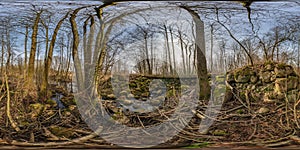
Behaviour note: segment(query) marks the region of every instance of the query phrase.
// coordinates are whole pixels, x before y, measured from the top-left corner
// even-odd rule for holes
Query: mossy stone
[[[121,102],[121,103],[127,106],[131,105],[132,103],[133,105],[133,101],[131,100],[124,99],[119,101]]]
[[[212,133],[212,134],[216,136],[223,136],[227,135],[226,131],[219,129],[214,130]]]
[[[286,72],[285,67],[277,67],[279,66],[275,67],[274,71],[276,75],[276,77],[281,78],[286,77],[287,76]]]
[[[299,88],[298,87],[299,82],[299,78],[298,77],[290,76],[288,78],[287,87],[288,91],[291,90]]]
[[[49,129],[53,134],[59,137],[64,137],[69,138],[73,136],[74,136],[75,133],[71,130],[73,129],[57,126],[51,126]]]
[[[151,101],[150,99],[150,104],[153,106],[157,106],[161,104],[162,101],[158,99],[152,99]]]
[[[272,73],[268,71],[264,72],[261,72],[260,76],[262,81],[262,82],[266,83],[270,83],[271,81]]]
[[[40,103],[33,103],[35,104],[31,104],[29,105],[30,109],[30,113],[32,118],[35,118],[42,114],[43,110],[44,112],[45,105],[44,105]]]
[[[286,93],[287,91],[287,78],[277,78],[275,82],[275,92],[280,93]]]
[[[109,94],[108,96],[107,94],[107,98],[112,100],[116,99],[116,96],[113,94]]]
[[[238,83],[247,83],[250,79],[250,75],[240,75],[234,80]]]
[[[258,77],[256,75],[252,75],[250,78],[250,82],[254,84],[258,81]]]
[[[266,71],[270,71],[274,70],[274,64],[272,63],[268,63],[270,64],[266,64],[264,68]]]
[[[264,102],[267,103],[274,103],[278,100],[270,98],[271,96],[272,98],[272,93],[270,92],[267,93],[265,93],[263,99]]]

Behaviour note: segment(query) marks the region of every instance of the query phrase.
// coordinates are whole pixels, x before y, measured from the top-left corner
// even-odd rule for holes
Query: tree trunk
[[[1,39],[1,74],[3,74],[4,62],[4,42],[5,44],[4,40],[4,36],[2,34]]]
[[[24,62],[25,62],[24,65],[24,69],[26,72],[27,68],[27,58],[28,60],[27,55],[27,50],[28,36],[29,32],[28,28],[30,27],[26,26],[25,36],[24,47],[24,56],[25,54],[24,59],[25,59]]]
[[[32,34],[30,55],[29,60],[28,67],[27,82],[28,86],[34,86],[34,72],[35,58],[37,47],[37,40],[38,30],[38,26],[40,19],[41,13],[43,12],[38,12],[36,15],[35,21],[34,22]]]
[[[44,97],[48,97],[47,89],[48,87],[48,81],[49,73],[51,66],[53,53],[57,36],[59,30],[64,20],[68,17],[69,13],[67,13],[58,23],[55,28],[53,32],[52,38],[50,42],[50,45],[47,58],[45,62],[45,68],[42,82],[41,87],[41,93],[42,93]]]
[[[90,16],[90,30],[89,32],[87,46],[84,53],[84,74],[85,86],[86,88],[90,87],[91,83],[92,75],[92,57],[92,46],[94,42],[95,23],[94,17],[92,16]]]
[[[210,63],[211,67],[210,65],[211,73],[213,72],[213,48],[214,44],[213,41],[214,43],[213,38],[213,24],[211,24],[211,28],[210,32],[211,36],[210,34],[210,40],[211,48],[210,46],[211,50],[211,55],[210,53],[211,57],[210,55],[211,59],[210,57],[211,61],[211,65]]]
[[[73,37],[73,42],[72,55],[74,63],[75,70],[76,74],[77,85],[78,87],[78,91],[81,91],[85,89],[84,85],[83,81],[84,83],[82,68],[80,60],[78,54],[79,39],[79,35],[76,21],[76,17],[77,13],[83,8],[79,8],[75,10],[74,11],[72,15],[71,13],[70,21],[72,29]]]
[[[199,89],[200,87],[199,98],[202,99],[209,99],[210,93],[210,86],[208,81],[207,66],[206,61],[205,52],[204,25],[203,21],[201,20],[199,15],[194,11],[187,7],[183,6],[182,7],[182,8],[188,11],[191,15],[192,16],[196,26],[196,48],[197,70],[197,74],[199,82]]]
[[[181,50],[182,55],[183,67],[183,74],[186,74],[186,66],[184,52],[183,42],[182,35],[181,31],[178,30],[179,37]]]
[[[174,43],[173,32],[171,28],[172,27],[169,28],[171,40],[172,46],[173,61],[173,74],[175,74],[176,70],[176,61],[175,52]]]
[[[6,32],[6,45],[7,55],[6,66],[6,70],[9,70],[11,62],[11,58],[12,54],[11,50],[10,35],[9,31],[7,29]]]
[[[147,32],[144,32],[144,43],[146,56],[146,60],[145,60],[147,64],[147,74],[151,74],[150,75],[152,74],[152,70],[151,67],[149,54],[148,43],[148,38],[147,40],[148,35]]]
[[[170,73],[173,74],[172,64],[171,59],[170,48],[169,44],[168,31],[166,25],[164,25],[165,37],[166,41],[167,53],[168,58],[167,56],[169,63],[168,61],[169,70],[170,68]]]

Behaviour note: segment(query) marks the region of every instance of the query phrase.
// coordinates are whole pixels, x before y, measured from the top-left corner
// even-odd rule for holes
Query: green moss
[[[222,130],[218,130],[218,129],[214,131],[213,132],[212,134],[216,136],[223,136],[227,134],[226,131]]]
[[[72,132],[72,129],[70,129],[58,126],[52,126],[51,125],[50,130],[54,135],[61,137],[64,137],[69,138],[73,136],[74,134],[74,132]]]
[[[284,63],[278,63],[277,66],[278,69],[285,69],[286,66],[288,66]]]
[[[55,105],[56,105],[56,102],[54,100],[50,99],[48,99],[47,101],[46,99],[46,104]]]
[[[239,114],[243,114],[244,112],[244,110],[243,109],[240,109],[236,110],[236,113]]]
[[[184,91],[190,88],[188,85],[181,85],[181,90]]]
[[[269,64],[273,65],[275,63],[271,60],[268,60],[264,62],[264,65],[271,65]]]
[[[215,97],[216,97],[220,96],[226,92],[226,85],[218,85],[214,90],[213,92]]]

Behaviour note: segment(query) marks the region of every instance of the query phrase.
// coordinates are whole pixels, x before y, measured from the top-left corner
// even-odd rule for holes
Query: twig
[[[288,145],[292,142],[290,140],[286,140],[286,141],[279,142],[265,145],[265,146],[270,147],[278,147]]]
[[[248,137],[248,140],[252,140],[251,139],[255,134],[257,130],[257,124],[255,124],[253,133]]]
[[[300,129],[300,127],[297,116],[298,116],[297,113],[297,106],[298,106],[300,102],[300,98],[294,105],[294,110],[293,108],[294,115],[294,119],[298,129]]]
[[[18,132],[20,131],[20,129],[17,125],[17,124],[13,119],[10,112],[10,92],[8,82],[7,75],[5,72],[5,78],[7,93],[7,106],[6,104],[7,109],[6,110],[7,116],[13,128]]]
[[[289,134],[284,137],[278,139],[265,141],[261,142],[262,144],[275,143],[280,141],[287,140],[288,139],[296,133],[296,130],[293,130],[293,132]]]
[[[290,138],[288,139],[290,139],[299,144],[300,144],[300,138],[297,136],[290,136]]]
[[[95,132],[86,136],[75,139],[69,141],[63,142],[56,142],[40,143],[32,143],[24,142],[12,141],[11,145],[20,146],[32,146],[30,147],[35,146],[46,147],[61,146],[70,145],[75,143],[79,144],[83,144],[84,142],[97,136],[102,132],[103,128],[103,127],[100,126]]]
[[[229,110],[225,111],[225,115],[226,114],[239,109],[245,106],[241,105],[239,106],[238,106]]]

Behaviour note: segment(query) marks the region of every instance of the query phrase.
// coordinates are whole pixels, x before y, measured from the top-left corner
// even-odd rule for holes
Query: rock
[[[125,105],[128,106],[134,103],[133,102],[132,100],[122,99],[124,100],[120,100],[120,104],[121,103]]]
[[[229,83],[231,83],[235,81],[234,76],[234,74],[232,73],[228,73],[226,77],[226,81]]]
[[[298,77],[290,76],[288,77],[287,86],[287,90],[289,91],[295,89],[297,89],[299,82],[299,78]]]
[[[274,70],[274,64],[272,63],[268,63],[270,64],[266,64],[264,68],[266,71],[270,71]]]
[[[135,97],[133,94],[129,94],[128,93],[127,98],[132,99]]]
[[[121,97],[122,96],[126,96],[128,93],[128,91],[124,90],[119,93]]]
[[[277,65],[274,70],[274,71],[276,75],[276,77],[281,78],[286,77],[287,76],[285,68],[285,66],[279,65]]]
[[[273,94],[272,92],[267,92],[269,93],[265,93],[263,97],[263,101],[266,103],[272,103],[276,102],[276,98]]]
[[[275,92],[280,93],[286,93],[287,91],[287,78],[277,78],[275,82]]]
[[[292,66],[286,66],[285,69],[287,75],[290,76],[295,76],[296,74]]]
[[[106,98],[111,99],[116,99],[115,95],[114,94],[110,94],[106,96],[108,97]]]
[[[293,102],[297,100],[298,100],[299,96],[299,91],[297,88],[296,90],[292,90],[287,93],[287,98],[289,102]]]
[[[191,86],[185,85],[181,85],[181,90],[184,91],[188,90],[190,87]]]
[[[31,104],[29,105],[31,117],[32,119],[36,119],[38,116],[42,114],[45,108],[45,106],[43,104],[39,103],[34,103],[36,104]]]
[[[157,106],[161,104],[162,101],[158,99],[152,99],[151,101],[150,99],[150,104],[153,106]]]
[[[140,95],[143,97],[149,97],[150,92],[149,94],[149,92],[145,92]]]
[[[58,126],[50,126],[49,130],[55,135],[59,137],[63,137],[70,138],[75,134],[71,128],[67,128]]]
[[[216,136],[223,136],[227,134],[226,131],[219,129],[214,130],[212,133],[212,134]]]
[[[72,111],[76,109],[78,107],[75,105],[71,105],[68,107],[70,111]]]
[[[221,75],[217,76],[216,77],[215,82],[218,84],[224,84],[225,82],[225,76]]]
[[[237,75],[235,79],[236,82],[239,83],[246,83],[250,80],[250,76],[248,75]]]
[[[266,72],[261,72],[260,76],[262,81],[262,82],[266,83],[270,83],[271,81],[272,73],[268,71]]]
[[[257,113],[262,114],[268,113],[270,110],[268,109],[269,108],[264,107],[260,108],[257,112]]]
[[[254,84],[258,81],[258,77],[256,75],[252,75],[250,78],[250,82]]]
[[[140,104],[135,104],[137,103],[133,104],[132,106],[134,109],[138,109],[142,107],[141,106]]]

